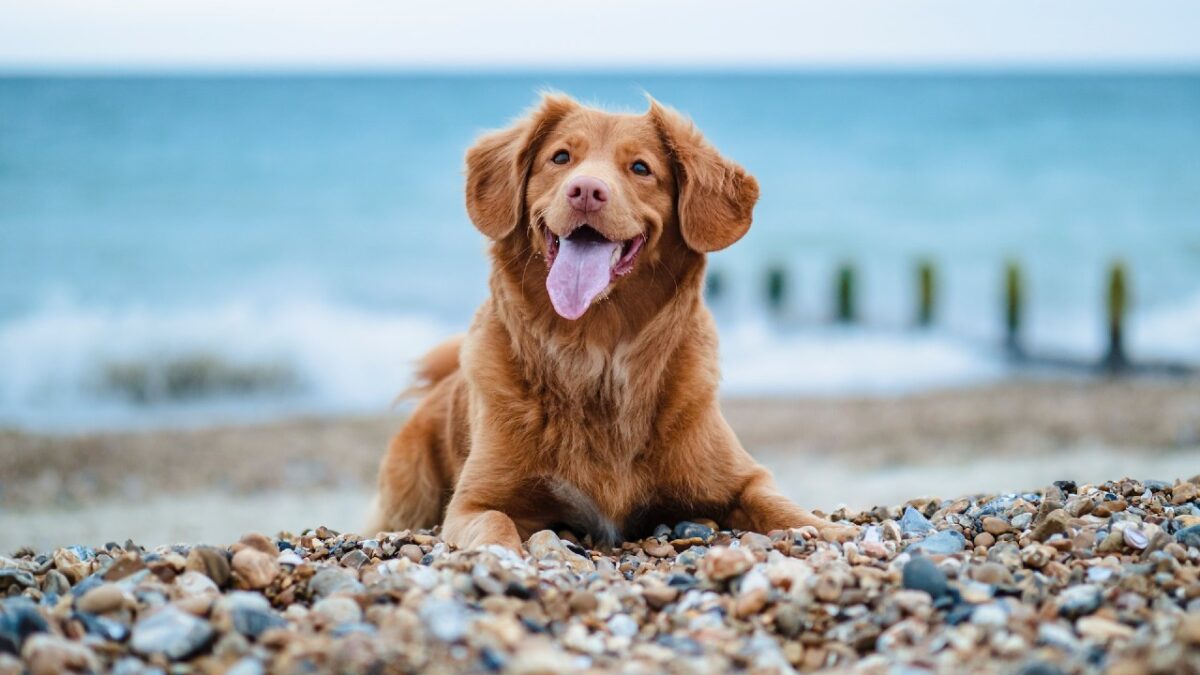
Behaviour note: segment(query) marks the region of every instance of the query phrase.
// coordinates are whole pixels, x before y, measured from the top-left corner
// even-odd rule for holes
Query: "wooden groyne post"
[[[1125,369],[1129,364],[1124,345],[1124,325],[1129,303],[1129,294],[1127,282],[1126,265],[1121,261],[1115,261],[1109,266],[1106,294],[1107,326],[1108,330],[1108,346],[1102,365],[1110,371],[1119,371]]]
[[[935,317],[936,285],[936,275],[932,261],[924,260],[918,263],[917,270],[917,297],[916,326],[924,328],[931,326]]]
[[[835,320],[840,323],[849,324],[854,323],[857,319],[856,296],[856,271],[852,263],[846,262],[839,266],[836,276],[835,287]]]
[[[1024,352],[1021,339],[1021,333],[1024,310],[1024,284],[1022,272],[1019,263],[1014,260],[1010,260],[1005,264],[1004,279],[1004,315],[1005,337],[1004,341],[1005,349],[1013,356],[1023,356]]]
[[[782,314],[786,306],[788,291],[788,284],[786,271],[782,265],[773,265],[767,269],[765,281],[765,291],[767,303],[771,312],[776,315]]]

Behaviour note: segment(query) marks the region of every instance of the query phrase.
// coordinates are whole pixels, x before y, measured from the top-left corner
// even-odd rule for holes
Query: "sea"
[[[1019,266],[1025,303],[1022,337],[1028,351],[1086,362],[1100,358],[1107,338],[1105,291],[1111,265],[1125,266],[1129,296],[1127,347],[1131,358],[1200,365],[1200,74],[773,72],[439,73],[20,76],[0,77],[0,426],[49,431],[236,423],[300,415],[372,414],[387,411],[407,382],[413,360],[438,341],[465,329],[486,292],[486,242],[468,221],[463,204],[463,154],[481,132],[506,125],[551,89],[615,110],[641,112],[649,95],[688,114],[718,148],[757,176],[763,192],[748,236],[711,258],[712,306],[720,327],[724,393],[739,396],[891,396],[937,388],[978,385],[1029,373],[1006,358],[1003,341],[1005,267]],[[837,275],[846,266],[853,268],[857,323],[834,322]],[[934,269],[934,321],[915,327],[918,265]],[[783,282],[778,306],[766,300],[769,275]]]

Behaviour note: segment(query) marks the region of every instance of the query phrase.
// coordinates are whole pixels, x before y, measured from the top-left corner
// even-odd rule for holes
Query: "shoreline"
[[[784,493],[807,507],[831,511],[844,504],[859,509],[916,497],[1035,489],[1060,478],[1094,482],[1113,475],[1169,481],[1200,474],[1200,384],[1194,381],[1118,380],[1109,382],[1017,381],[982,387],[890,397],[726,399],[722,409],[747,449],[774,472]],[[0,429],[0,554],[28,544],[41,548],[84,542],[95,544],[129,539],[151,546],[192,539],[225,544],[247,529],[267,531],[323,524],[342,531],[354,531],[374,489],[376,465],[405,414],[299,419],[215,427],[68,434],[63,436]]]

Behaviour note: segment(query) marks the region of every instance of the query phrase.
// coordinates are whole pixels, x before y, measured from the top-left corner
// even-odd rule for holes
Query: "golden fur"
[[[759,531],[813,525],[832,538],[853,533],[797,507],[779,493],[769,473],[745,452],[718,409],[717,331],[702,298],[706,253],[731,245],[747,232],[758,193],[757,181],[741,167],[719,155],[688,120],[652,101],[645,115],[617,115],[585,107],[564,96],[553,95],[510,128],[483,136],[467,154],[466,206],[473,223],[493,241],[489,299],[479,309],[467,334],[434,349],[419,366],[424,396],[383,457],[370,532],[443,525],[446,540],[462,548],[495,543],[518,550],[530,533],[556,525],[571,527],[599,546],[646,534],[655,524],[705,516],[733,528]],[[612,192],[603,212],[589,214],[587,222],[612,242],[645,235],[645,244],[630,273],[617,278],[577,321],[556,314],[546,290],[548,234],[567,236],[580,221],[563,194],[568,179],[583,174],[603,179]],[[552,160],[559,151],[569,151],[571,162],[563,167]],[[649,166],[649,176],[628,169],[638,159]]]

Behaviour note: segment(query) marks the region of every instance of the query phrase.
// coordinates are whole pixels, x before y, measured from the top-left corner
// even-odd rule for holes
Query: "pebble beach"
[[[116,672],[229,673],[394,672],[786,672],[825,670],[856,673],[1200,673],[1200,477],[1172,482],[1127,479],[1095,484],[1061,481],[1034,492],[911,501],[864,511],[838,510],[827,517],[860,526],[859,536],[845,544],[823,541],[811,527],[765,533],[724,531],[706,520],[660,525],[650,537],[606,551],[588,550],[568,532],[533,533],[521,555],[501,548],[455,551],[432,532],[380,533],[367,537],[318,528],[298,533],[248,534],[229,547],[179,545],[144,548],[132,542],[41,551],[21,550],[0,560],[0,673]]]

